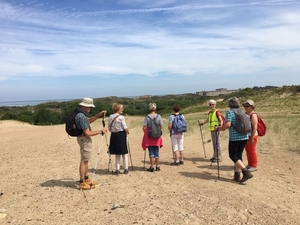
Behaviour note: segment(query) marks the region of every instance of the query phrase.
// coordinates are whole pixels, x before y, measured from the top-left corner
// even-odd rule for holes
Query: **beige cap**
[[[243,105],[245,105],[247,104],[253,107],[254,108],[255,108],[255,104],[253,100],[250,99],[243,103]]]

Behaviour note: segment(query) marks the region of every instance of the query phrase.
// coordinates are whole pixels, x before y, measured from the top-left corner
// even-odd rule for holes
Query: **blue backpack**
[[[174,118],[173,122],[172,123],[172,128],[175,134],[180,133],[186,132],[187,131],[187,127],[186,122],[183,116],[181,115],[183,114],[177,114],[179,115],[173,114]]]

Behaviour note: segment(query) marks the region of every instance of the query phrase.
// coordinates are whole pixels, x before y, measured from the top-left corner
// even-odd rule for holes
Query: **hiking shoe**
[[[156,171],[160,171],[160,167],[158,167],[160,166],[156,167]]]
[[[222,159],[212,158],[211,161],[212,163],[216,163],[218,160],[218,162],[222,162]]]
[[[240,182],[241,178],[240,177],[240,172],[235,172],[234,175],[234,179],[236,182]]]
[[[248,168],[248,171],[252,172],[257,171],[257,167],[254,167],[248,166],[247,170]]]
[[[119,175],[120,174],[120,170],[117,170],[112,173],[115,175]]]
[[[126,170],[125,168],[124,173],[126,176],[129,172],[129,170],[127,169]]]
[[[243,175],[242,180],[241,178],[240,183],[242,183],[248,180],[249,178],[250,180],[253,176],[250,171],[246,170],[244,170],[242,171]]]
[[[91,189],[92,186],[89,186],[91,185],[84,182],[83,182],[79,184],[79,189],[82,190],[87,190]]]
[[[94,181],[91,180],[93,179],[87,178],[89,179],[85,179],[84,182],[88,184],[93,186],[98,185],[98,182]]]
[[[152,172],[154,172],[154,168],[150,166],[147,170],[147,171]]]
[[[178,163],[183,164],[184,164],[184,161],[181,161]]]
[[[181,164],[178,162],[174,162],[169,164],[172,166],[179,166]]]

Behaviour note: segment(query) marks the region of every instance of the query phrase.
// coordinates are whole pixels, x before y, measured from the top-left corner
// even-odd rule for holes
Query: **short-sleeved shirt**
[[[241,134],[236,131],[233,127],[233,126],[237,124],[236,116],[232,110],[228,110],[226,113],[226,122],[231,122],[231,126],[229,128],[229,140],[232,141],[238,141],[247,140],[248,138],[248,134]]]
[[[79,107],[80,113],[77,114],[75,118],[75,122],[77,126],[83,130],[87,129],[91,130],[90,124],[88,120],[87,113],[81,109]]]
[[[163,124],[161,116],[158,114],[147,114],[149,115],[145,117],[143,124],[145,126],[150,127],[150,118],[149,120],[148,116],[151,118],[157,117],[155,116],[158,115],[157,120],[160,126],[164,125]]]
[[[110,132],[119,132],[124,130],[128,128],[127,127],[124,116],[122,115],[116,114],[112,114],[109,118],[109,124],[108,129],[109,127]]]

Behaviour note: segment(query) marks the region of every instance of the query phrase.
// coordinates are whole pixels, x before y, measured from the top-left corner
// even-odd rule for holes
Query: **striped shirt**
[[[233,111],[232,110],[228,110],[226,113],[226,122],[231,122],[231,126],[229,128],[229,141],[238,141],[247,140],[248,138],[248,134],[241,134],[236,131],[233,127],[232,125],[236,125],[237,122],[236,117]]]

